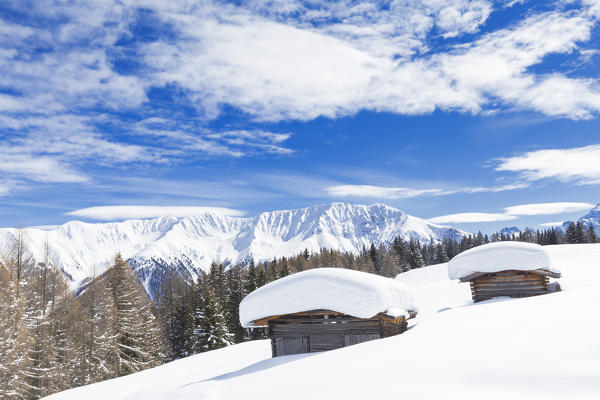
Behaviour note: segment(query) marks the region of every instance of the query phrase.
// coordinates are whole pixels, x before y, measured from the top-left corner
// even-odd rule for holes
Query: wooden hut
[[[470,283],[473,301],[477,302],[503,296],[510,297],[526,297],[551,293],[549,278],[557,278],[561,276],[560,272],[551,268],[548,255],[541,245],[518,242],[496,242],[471,249],[460,254],[451,260],[448,265],[448,271],[450,278]]]
[[[399,334],[407,330],[407,320],[416,315],[409,289],[403,284],[394,280],[362,272],[330,268],[323,268],[301,272],[281,279],[256,290],[245,298],[240,305],[240,321],[244,327],[268,327],[273,357],[285,355],[326,351]]]

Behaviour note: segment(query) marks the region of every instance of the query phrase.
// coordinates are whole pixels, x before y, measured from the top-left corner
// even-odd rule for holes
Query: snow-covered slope
[[[151,370],[49,396],[53,400],[70,400],[237,399],[280,400],[283,392],[286,399],[354,399],[359,400],[379,398],[432,399],[597,399],[600,394],[600,319],[596,318],[600,295],[600,244],[547,246],[551,264],[562,270],[561,284],[563,291],[541,296],[519,299],[498,299],[472,304],[468,285],[449,280],[445,263],[401,274],[397,279],[411,286],[419,313],[408,331],[400,335],[323,353],[270,358],[269,341],[246,343],[176,361]]]
[[[103,271],[118,251],[131,262],[148,289],[155,289],[168,269],[174,269],[181,273],[195,275],[201,270],[207,270],[212,262],[235,263],[252,257],[258,261],[297,254],[306,248],[315,252],[324,247],[345,251],[358,252],[365,246],[390,241],[398,236],[417,239],[423,242],[438,241],[448,237],[457,238],[465,233],[454,228],[435,225],[383,204],[355,205],[344,203],[335,203],[327,205],[293,210],[266,212],[254,217],[231,217],[209,212],[185,218],[165,217],[147,220],[129,220],[122,222],[92,224],[74,221],[50,230],[26,229],[27,244],[37,260],[43,259],[44,242],[47,238],[54,262],[61,267],[74,283],[78,284],[91,276],[93,270],[97,274]],[[0,250],[9,246],[15,229],[0,229]]]

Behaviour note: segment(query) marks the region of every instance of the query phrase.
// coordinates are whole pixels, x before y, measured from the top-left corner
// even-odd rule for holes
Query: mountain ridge
[[[208,211],[196,215],[184,217],[164,216],[152,219],[134,219],[117,222],[93,223],[70,221],[53,229],[44,230],[33,228],[25,228],[27,243],[35,260],[42,260],[44,245],[47,237],[52,261],[63,270],[75,286],[102,272],[110,265],[116,252],[120,252],[128,260],[150,293],[156,290],[162,278],[169,269],[193,277],[208,269],[213,261],[230,265],[252,258],[258,261],[297,254],[306,248],[314,252],[327,248],[357,253],[365,246],[389,242],[399,236],[406,240],[413,239],[426,243],[442,241],[447,238],[459,238],[467,233],[455,228],[433,224],[381,203],[362,205],[346,203],[332,203],[323,205],[290,210],[279,210],[261,213],[253,217],[228,216]],[[0,249],[8,248],[16,230],[3,227],[0,231]]]

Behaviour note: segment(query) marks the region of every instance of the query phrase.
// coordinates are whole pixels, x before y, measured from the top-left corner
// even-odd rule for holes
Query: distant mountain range
[[[202,271],[207,271],[213,261],[230,265],[252,258],[257,261],[298,254],[305,249],[316,252],[323,248],[359,253],[363,247],[392,241],[396,237],[418,240],[422,243],[438,242],[448,238],[458,239],[467,233],[452,227],[436,225],[383,204],[359,205],[344,203],[334,203],[326,205],[292,210],[266,212],[254,217],[231,217],[210,212],[179,218],[167,216],[153,219],[94,224],[73,221],[49,230],[30,228],[25,230],[28,246],[35,260],[42,260],[44,244],[47,238],[53,262],[62,269],[75,286],[80,285],[95,274],[103,272],[113,261],[115,253],[119,252],[128,260],[150,293],[155,294],[164,276],[169,269],[188,276],[196,276]],[[16,229],[0,228],[0,249],[7,249],[15,234]]]
[[[571,222],[581,222],[585,228],[590,228],[588,227],[593,226],[596,233],[600,233],[600,202],[586,214],[575,221],[565,221],[553,227],[558,230],[564,233],[566,232],[566,230]],[[509,235],[518,234],[522,230],[516,227],[508,227],[500,229],[499,233],[504,233],[505,235]]]
[[[512,236],[512,235],[520,232],[520,229],[517,227],[512,226],[514,227],[507,227],[503,228],[498,232],[501,234]]]

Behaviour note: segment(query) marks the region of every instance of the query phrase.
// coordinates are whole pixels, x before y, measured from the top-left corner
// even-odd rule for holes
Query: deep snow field
[[[245,343],[175,361],[147,371],[56,394],[47,399],[69,400],[232,399],[372,399],[379,398],[416,399],[600,399],[600,244],[547,246],[553,268],[561,270],[561,292],[523,299],[496,299],[476,304],[472,303],[468,284],[449,280],[445,263],[402,274],[397,278],[412,288],[419,314],[406,333],[329,352],[271,358],[269,340]]]

